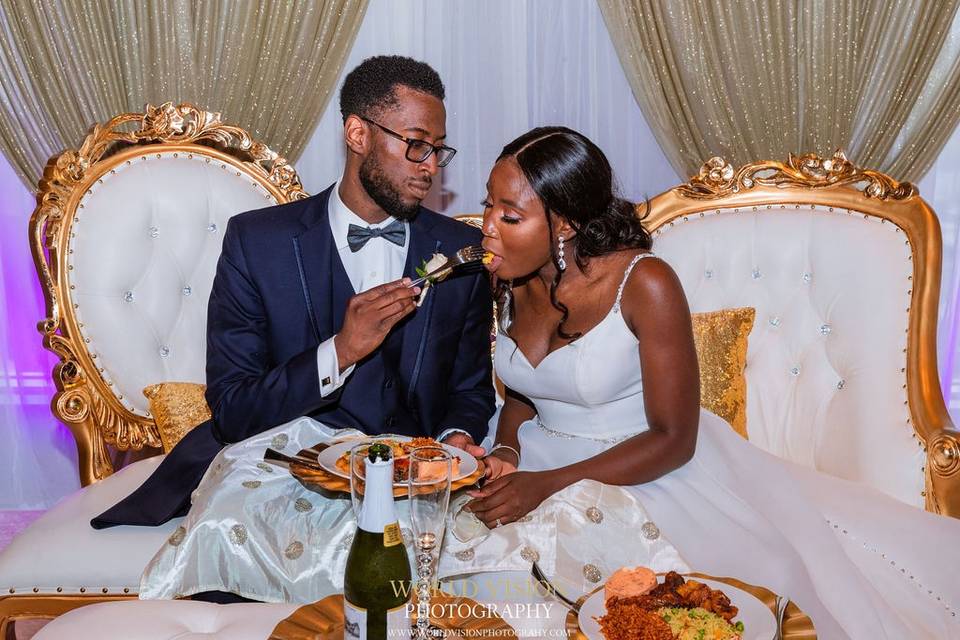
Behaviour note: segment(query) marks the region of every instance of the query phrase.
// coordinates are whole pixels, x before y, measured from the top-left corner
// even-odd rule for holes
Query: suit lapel
[[[341,329],[347,303],[354,292],[337,250],[328,221],[328,201],[332,188],[318,195],[301,219],[305,229],[293,238],[293,248],[295,252],[305,299],[317,337],[320,342],[328,339]],[[397,335],[389,335],[382,348],[393,352],[399,345],[399,367],[408,384],[408,402],[412,402],[414,390],[422,362],[433,309],[438,291],[431,291],[423,305],[393,329]],[[416,268],[435,253],[444,251],[441,239],[432,233],[433,226],[427,216],[418,214],[410,224],[409,247],[404,269],[404,276],[417,278]]]
[[[327,206],[332,187],[317,196],[316,200],[300,220],[306,229],[292,238],[305,300],[318,341],[323,342],[341,329],[347,301],[354,293],[334,242],[327,215]]]
[[[402,370],[408,381],[408,402],[412,402],[412,398],[421,363],[434,305],[438,291],[434,290],[428,294],[423,305],[417,309],[405,321],[402,328],[402,341],[400,361]],[[434,253],[443,252],[442,241],[431,233],[432,227],[425,215],[417,215],[410,224],[410,243],[403,275],[414,279],[418,277],[416,270],[425,260],[429,260]]]

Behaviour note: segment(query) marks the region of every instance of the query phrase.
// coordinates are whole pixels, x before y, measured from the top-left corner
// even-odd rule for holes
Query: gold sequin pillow
[[[149,386],[143,389],[143,394],[148,398],[151,413],[158,428],[164,452],[168,453],[191,429],[213,417],[205,399],[205,385],[195,383],[173,382],[166,382]]]
[[[746,421],[746,384],[745,373],[748,338],[755,319],[755,308],[747,307],[692,314],[694,338],[699,362],[701,406],[724,419],[744,438],[748,437]]]

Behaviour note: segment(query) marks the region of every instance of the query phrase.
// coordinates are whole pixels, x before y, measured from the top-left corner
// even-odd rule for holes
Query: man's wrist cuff
[[[471,434],[464,430],[459,428],[448,428],[443,431],[437,436],[436,440],[441,442],[451,435],[455,433],[460,433],[472,438]]]

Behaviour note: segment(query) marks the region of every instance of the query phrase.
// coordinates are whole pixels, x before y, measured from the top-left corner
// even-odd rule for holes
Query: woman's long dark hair
[[[552,262],[558,268],[550,289],[551,304],[563,314],[557,329],[559,335],[568,341],[580,337],[581,333],[568,334],[563,328],[570,311],[557,297],[557,289],[562,277],[555,246],[553,226],[549,213],[553,213],[565,219],[577,233],[573,243],[574,257],[580,269],[584,268],[589,258],[624,249],[651,249],[653,239],[643,226],[634,204],[618,196],[611,167],[604,153],[584,135],[565,127],[552,126],[535,128],[517,138],[505,146],[497,160],[513,156],[547,212]],[[505,283],[498,295],[506,309],[513,305]]]

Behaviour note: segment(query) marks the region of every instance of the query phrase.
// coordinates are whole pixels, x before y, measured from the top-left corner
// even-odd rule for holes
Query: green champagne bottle
[[[412,624],[406,607],[411,595],[411,570],[395,510],[393,492],[394,465],[390,446],[376,443],[371,445],[363,461],[365,469],[365,493],[358,520],[358,526],[347,558],[344,581],[344,593],[345,639],[378,640],[409,638]]]

